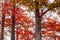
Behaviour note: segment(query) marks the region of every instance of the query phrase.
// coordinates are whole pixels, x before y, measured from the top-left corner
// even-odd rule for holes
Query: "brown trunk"
[[[11,34],[11,40],[15,40],[15,22],[14,18],[15,18],[13,14],[12,17],[12,23]]]
[[[13,5],[12,14],[12,24],[11,35],[11,40],[15,40],[15,2],[14,4],[15,0],[11,0]]]
[[[0,40],[3,40],[4,38],[4,25],[5,15],[2,15],[2,25],[1,32],[1,36]]]
[[[41,18],[39,12],[39,7],[38,9],[39,5],[39,2],[35,2],[36,8],[35,7],[35,12],[36,24],[35,35],[36,35],[35,40],[41,40]]]
[[[0,40],[4,40],[4,26],[5,16],[2,12],[2,20],[1,29]],[[3,0],[2,1],[2,10],[3,8]]]

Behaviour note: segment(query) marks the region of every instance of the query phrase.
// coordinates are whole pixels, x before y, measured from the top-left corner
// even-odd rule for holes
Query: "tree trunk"
[[[12,14],[12,24],[11,35],[11,40],[15,40],[15,2],[14,4],[15,0],[11,0],[13,5]]]
[[[35,7],[36,5],[35,12],[36,24],[35,34],[36,36],[35,35],[35,40],[41,40],[41,18],[39,12],[39,7],[38,9],[39,5],[39,2],[35,2]]]
[[[2,15],[2,25],[1,32],[1,36],[0,40],[4,40],[4,25],[5,15]]]
[[[11,40],[15,40],[15,22],[14,18],[15,18],[13,14],[12,17],[12,23],[11,34]]]

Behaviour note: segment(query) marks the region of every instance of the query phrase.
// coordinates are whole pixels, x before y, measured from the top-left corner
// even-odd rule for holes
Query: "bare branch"
[[[50,8],[43,13],[40,17],[41,17],[45,14],[50,10],[59,6],[52,6],[54,7]]]

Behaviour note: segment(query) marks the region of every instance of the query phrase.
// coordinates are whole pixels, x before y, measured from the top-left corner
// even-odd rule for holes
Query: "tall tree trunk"
[[[36,5],[35,12],[36,24],[35,34],[36,36],[35,35],[35,40],[41,40],[41,18],[39,12],[39,2],[37,2],[39,1],[35,2],[35,7]]]
[[[11,40],[15,40],[15,22],[14,18],[15,18],[12,14],[12,23],[11,34]]]
[[[4,24],[5,16],[2,12],[2,22],[1,27],[2,25],[1,29],[0,40],[3,40],[4,38]],[[2,8],[3,6],[3,0],[2,1]]]
[[[4,40],[4,25],[5,15],[2,15],[2,23],[1,34],[1,39],[0,40]]]
[[[11,40],[15,40],[15,2],[14,4],[15,0],[11,0],[13,5],[12,14],[12,25],[11,36]]]
[[[15,40],[15,6],[13,2],[13,4],[12,15],[12,24],[11,35],[11,40]]]

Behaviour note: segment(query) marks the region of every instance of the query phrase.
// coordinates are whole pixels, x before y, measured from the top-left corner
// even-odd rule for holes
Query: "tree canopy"
[[[60,0],[51,0],[54,2],[52,2],[48,0],[16,0],[11,2],[15,3],[13,4],[17,4],[24,5],[30,8],[30,9],[34,9],[36,5],[35,6],[35,2],[38,2],[39,4],[39,8],[41,8],[45,7],[49,9],[50,8],[54,8],[52,7],[59,8],[60,7],[59,3],[60,5]]]

